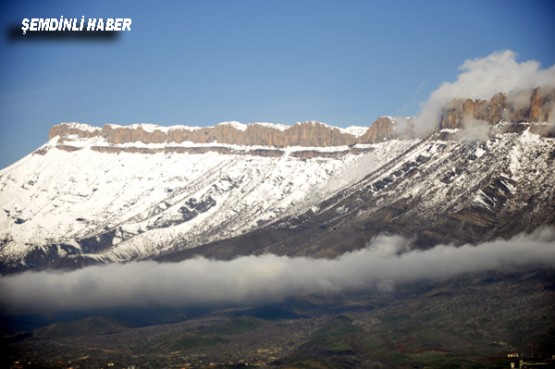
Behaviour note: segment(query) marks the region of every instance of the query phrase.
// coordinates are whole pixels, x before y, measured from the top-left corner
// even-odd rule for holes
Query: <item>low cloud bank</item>
[[[530,100],[529,90],[538,87],[555,87],[555,65],[545,69],[541,68],[540,63],[534,60],[516,62],[516,55],[511,49],[492,53],[485,57],[465,61],[459,68],[461,72],[455,82],[445,82],[440,87],[433,91],[429,99],[415,118],[414,127],[418,135],[423,136],[431,133],[437,129],[441,116],[442,108],[450,101],[455,98],[488,99],[501,92],[508,94],[508,99],[517,105],[527,105]]]
[[[30,272],[0,278],[0,299],[2,308],[13,311],[85,309],[134,305],[151,305],[172,306],[201,304],[239,303],[276,301],[295,294],[314,293],[334,293],[343,291],[376,288],[393,287],[397,284],[425,280],[440,280],[471,272],[480,272],[526,266],[555,267],[555,228],[544,228],[532,234],[517,236],[509,240],[500,240],[484,243],[477,246],[467,245],[460,247],[440,245],[428,250],[409,250],[409,241],[399,236],[381,236],[372,240],[365,249],[345,254],[333,260],[269,255],[240,257],[230,261],[220,261],[198,258],[175,263],[160,264],[152,261],[89,267],[71,272]]]

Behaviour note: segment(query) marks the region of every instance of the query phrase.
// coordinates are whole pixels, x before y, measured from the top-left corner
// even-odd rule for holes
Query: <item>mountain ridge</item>
[[[96,140],[108,145],[145,144],[181,145],[186,144],[217,144],[245,146],[261,146],[284,148],[293,146],[312,147],[352,146],[362,144],[371,144],[394,138],[409,138],[418,136],[413,117],[402,118],[398,117],[382,116],[377,119],[368,127],[355,127],[341,128],[315,121],[300,122],[291,126],[269,123],[254,123],[224,122],[205,127],[183,126],[161,126],[149,124],[135,124],[127,126],[108,124],[98,127],[80,123],[61,123],[52,127],[49,132],[49,140],[59,137],[58,146],[63,148],[65,144],[79,139]],[[471,121],[479,121],[494,125],[502,121],[513,122],[544,122],[555,123],[555,88],[544,87],[508,93],[499,93],[488,99],[452,99],[442,108],[437,129],[450,128],[450,129],[463,128]],[[553,134],[553,128],[537,126],[538,133],[545,135]],[[69,143],[65,149],[72,150]]]
[[[546,122],[555,123],[555,88],[539,87],[531,90],[521,90],[508,93],[499,93],[488,99],[452,99],[442,110],[439,128],[461,128],[468,120],[477,120],[484,121],[490,124],[495,124],[501,121],[520,122]]]
[[[421,248],[444,242],[465,243],[528,232],[541,225],[555,223],[553,176],[548,167],[555,158],[552,118],[554,92],[536,89],[522,99],[498,95],[489,100],[454,100],[444,107],[438,130],[426,138],[412,136],[414,119],[379,118],[367,131],[351,129],[355,135],[319,122],[304,122],[291,127],[262,123],[246,125],[231,121],[211,127],[163,127],[147,125],[93,127],[85,124],[67,123],[52,127],[49,142],[17,163],[0,171],[0,262],[2,273],[53,267],[79,267],[83,265],[160,258],[166,260],[193,256],[200,253],[222,259],[252,253],[331,257],[363,247],[368,240],[383,231],[413,237]],[[513,109],[516,100],[529,102]],[[499,117],[514,119],[489,123]],[[542,122],[520,121],[535,117]]]
[[[126,126],[107,124],[101,128],[77,123],[62,123],[50,128],[49,139],[59,136],[62,143],[73,138],[90,139],[101,138],[109,144],[122,144],[138,142],[146,144],[179,144],[187,142],[202,144],[212,143],[254,146],[271,146],[280,148],[294,146],[322,147],[352,145],[359,143],[374,143],[389,137],[395,119],[391,117],[381,117],[376,121],[380,123],[367,128],[361,127],[338,128],[320,122],[312,121],[303,122],[290,126],[280,125],[269,123],[258,123],[244,124],[237,122],[225,122],[209,127],[200,127],[178,126],[165,127],[146,124],[137,124]]]
[[[272,254],[334,258],[344,253],[362,248],[372,239],[384,233],[403,236],[412,240],[413,247],[428,248],[438,244],[470,244],[509,238],[521,233],[529,233],[543,225],[555,225],[555,175],[548,169],[555,159],[555,140],[531,132],[531,124],[497,124],[487,139],[463,141],[462,130],[443,129],[424,140],[416,141],[410,148],[370,173],[359,182],[337,192],[306,212],[285,217],[243,236],[213,242],[194,249],[184,249],[156,257],[162,261],[182,260],[196,255],[225,260],[241,255],[272,253]]]

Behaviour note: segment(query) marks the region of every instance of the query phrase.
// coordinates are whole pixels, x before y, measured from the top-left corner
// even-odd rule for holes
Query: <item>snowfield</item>
[[[507,131],[507,124],[500,123],[482,140],[469,140],[466,133],[456,129],[442,130],[425,139],[390,140],[375,144],[329,147],[286,147],[244,146],[213,143],[148,144],[142,143],[109,144],[102,138],[55,137],[42,147],[0,173],[0,266],[14,270],[47,266],[60,260],[75,262],[79,259],[105,263],[143,260],[239,236],[268,225],[278,229],[297,227],[295,218],[301,216],[329,224],[344,218],[346,222],[376,214],[385,209],[392,222],[432,224],[473,224],[496,234],[518,213],[537,226],[538,220],[550,223],[551,216],[546,212],[555,197],[555,174],[551,169],[555,155],[555,139],[531,133],[531,124],[516,124]]]
[[[87,254],[99,260],[110,262],[147,258],[173,248],[191,248],[208,242],[241,234],[261,225],[310,208],[331,194],[358,181],[381,164],[400,154],[414,143],[410,141],[390,141],[373,145],[362,145],[357,153],[350,152],[348,147],[292,147],[281,150],[270,148],[215,144],[182,143],[180,147],[204,147],[210,149],[202,153],[176,152],[159,152],[164,145],[143,143],[111,145],[98,138],[65,140],[59,147],[57,136],[34,153],[0,172],[0,202],[2,206],[0,217],[0,257],[4,263],[20,261],[31,251],[56,247],[58,257],[71,257],[72,253]],[[115,153],[97,151],[99,147],[153,149],[148,153],[123,151]],[[274,150],[275,155],[263,156],[256,154],[255,149]],[[226,154],[211,149],[223,147],[230,150]],[[317,153],[303,157],[305,151]]]

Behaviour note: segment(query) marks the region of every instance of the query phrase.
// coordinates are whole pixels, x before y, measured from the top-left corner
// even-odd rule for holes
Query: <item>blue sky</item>
[[[318,120],[337,126],[360,125],[369,126],[379,115],[414,115],[433,90],[443,82],[455,80],[464,60],[487,56],[497,50],[510,49],[516,52],[519,60],[538,60],[544,68],[555,64],[555,6],[552,1],[478,0],[452,1],[440,0],[346,1],[183,0],[140,3],[136,1],[3,1],[0,6],[0,23],[3,29],[0,41],[0,168],[7,166],[46,142],[49,127],[63,121],[76,121],[100,126],[108,122],[123,124],[145,122],[163,125],[212,125],[220,121],[237,120],[245,123],[263,121],[290,124],[305,120]],[[129,17],[133,19],[132,31],[120,34],[115,41],[83,40],[10,40],[7,35],[10,26],[20,26],[22,18],[41,17]]]

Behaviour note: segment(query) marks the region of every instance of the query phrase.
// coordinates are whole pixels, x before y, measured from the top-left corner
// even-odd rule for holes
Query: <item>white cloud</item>
[[[171,306],[181,305],[275,301],[297,294],[316,293],[327,293],[380,287],[421,280],[434,280],[447,278],[470,272],[478,272],[529,265],[544,266],[555,266],[555,229],[547,228],[530,235],[521,235],[509,240],[500,240],[481,244],[477,246],[467,245],[460,247],[440,245],[428,250],[408,250],[408,240],[397,236],[380,236],[371,241],[365,249],[345,254],[333,260],[269,255],[240,257],[230,261],[219,261],[197,258],[176,263],[160,264],[152,261],[89,267],[69,272],[30,272],[0,278],[0,300],[3,308],[17,310],[49,310],[82,309],[132,305],[148,305],[153,304]]]
[[[463,121],[463,125],[462,130],[458,133],[458,138],[463,141],[478,141],[483,142],[487,141],[491,126],[489,123],[481,120],[473,119],[467,119]]]
[[[540,63],[534,60],[517,62],[515,53],[509,49],[492,53],[485,57],[465,61],[459,68],[461,72],[455,82],[446,82],[431,93],[430,97],[416,117],[414,122],[417,133],[422,136],[426,135],[436,130],[440,121],[442,108],[450,101],[455,98],[488,99],[500,92],[511,94],[515,99],[522,98],[518,91],[533,89],[540,86],[549,87],[555,87],[555,65],[543,70]]]

